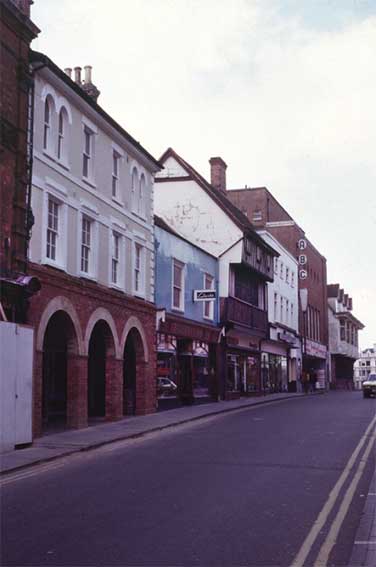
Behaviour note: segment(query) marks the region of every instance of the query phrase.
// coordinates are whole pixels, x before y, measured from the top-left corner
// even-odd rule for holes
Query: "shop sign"
[[[207,343],[200,341],[193,341],[193,356],[208,357],[208,355],[209,347]]]
[[[216,290],[211,290],[208,289],[204,290],[193,290],[193,300],[196,301],[212,301],[216,299]]]
[[[299,264],[301,265],[305,265],[307,262],[307,258],[306,254],[300,254],[299,257]]]
[[[190,339],[194,339],[204,341],[210,343],[217,342],[219,330],[218,328],[211,329],[202,327],[198,324],[193,326],[194,325],[187,323],[183,322],[172,321],[167,319],[165,322],[161,322],[160,326],[161,330],[166,333],[171,334],[178,337]]]
[[[307,246],[307,243],[305,239],[304,238],[300,238],[298,242],[298,246],[299,250],[305,250]]]
[[[278,333],[278,336],[279,340],[286,342],[290,344],[295,345],[297,341],[296,337],[292,333],[285,331]]]
[[[327,351],[327,350],[326,346],[319,343],[314,342],[308,339],[306,341],[306,354],[312,356],[314,356],[320,358],[326,359]]]
[[[157,351],[171,352],[175,353],[177,344],[176,343],[176,337],[175,337],[171,335],[161,333],[157,333]]]
[[[307,279],[308,275],[308,274],[307,270],[303,269],[302,269],[300,270],[299,271],[299,278],[303,280]]]

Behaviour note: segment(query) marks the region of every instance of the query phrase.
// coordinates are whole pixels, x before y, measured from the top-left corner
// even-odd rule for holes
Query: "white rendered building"
[[[371,347],[366,349],[360,353],[360,358],[355,361],[354,366],[354,381],[355,389],[361,389],[362,385],[362,382],[366,380],[371,373],[376,374],[376,343]]]

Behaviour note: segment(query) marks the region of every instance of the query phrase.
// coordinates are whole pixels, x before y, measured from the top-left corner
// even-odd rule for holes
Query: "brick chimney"
[[[221,157],[212,157],[209,161],[211,168],[211,185],[217,189],[221,190],[226,195],[226,173],[227,165]]]
[[[84,67],[85,73],[85,78],[82,84],[82,87],[85,92],[96,102],[100,94],[100,92],[96,86],[92,83],[92,66],[88,65]]]

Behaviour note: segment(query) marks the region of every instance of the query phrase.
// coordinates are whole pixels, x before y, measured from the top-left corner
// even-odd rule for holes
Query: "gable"
[[[163,164],[164,168],[161,172],[158,173],[156,177],[184,177],[189,176],[189,172],[185,169],[177,161],[172,155],[165,160]]]

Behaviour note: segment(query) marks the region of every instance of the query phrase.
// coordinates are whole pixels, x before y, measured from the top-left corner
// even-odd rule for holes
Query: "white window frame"
[[[139,216],[143,218],[145,218],[145,212],[146,208],[145,204],[146,184],[146,178],[144,173],[141,173],[140,176],[138,183],[138,189],[139,187],[137,202],[137,211]]]
[[[44,194],[44,202],[42,220],[42,251],[41,258],[43,264],[47,264],[63,270],[67,270],[67,240],[68,232],[67,228],[68,216],[68,206],[57,193],[49,188]],[[47,256],[47,244],[48,236],[47,236],[49,221],[49,202],[51,199],[58,207],[58,222],[56,244],[56,254],[54,259]]]
[[[284,269],[284,265],[282,261],[280,264],[280,278],[283,279]]]
[[[274,292],[274,321],[275,323],[278,319],[278,293],[276,292]]]
[[[131,171],[131,201],[130,206],[131,212],[135,213],[136,212],[137,192],[138,178],[139,180],[138,172],[137,168],[134,166]]]
[[[78,258],[78,272],[81,277],[97,281],[98,259],[98,223],[91,215],[86,213],[86,211],[80,211],[79,218],[78,241],[79,243],[77,252]],[[82,270],[82,248],[84,245],[82,240],[83,232],[83,227],[84,221],[90,221],[90,242],[88,262],[88,272]]]
[[[51,118],[52,110],[49,96],[47,96],[44,101],[43,120],[43,150],[49,154],[51,147]],[[46,119],[46,110],[48,110],[48,119]]]
[[[111,193],[112,199],[117,200],[119,199],[120,172],[121,154],[113,148],[112,151],[112,174],[111,189]]]
[[[114,228],[111,228],[109,232],[109,285],[117,289],[124,291],[125,287],[125,240],[124,235]],[[114,260],[116,260],[114,253],[115,252],[114,239],[115,235],[119,239],[118,242],[117,274],[117,280],[115,283],[113,280],[113,268]]]
[[[133,264],[132,277],[133,293],[137,296],[144,297],[145,295],[145,246],[138,242],[134,242],[133,251]],[[137,272],[139,272],[139,285],[138,290],[136,285],[137,277]],[[137,258],[137,252],[140,251],[139,263],[138,265]]]
[[[274,273],[277,274],[278,274],[278,259],[276,256],[274,259]]]
[[[215,301],[211,300],[212,301],[204,301],[203,304],[203,318],[207,320],[211,320],[211,322],[214,318],[214,307]],[[208,273],[204,273],[203,280],[203,289],[214,290],[215,288],[215,279],[213,275]],[[210,278],[211,282],[209,287],[207,287],[207,278]],[[208,310],[208,313],[205,312]]]
[[[172,258],[171,291],[171,308],[175,311],[184,312],[185,308],[185,264],[176,258]],[[180,287],[175,285],[174,271],[175,264],[181,268],[181,283]],[[180,289],[180,293],[179,297],[180,301],[178,306],[175,305],[174,298],[174,288],[176,287]]]
[[[290,271],[288,266],[286,266],[286,282],[288,285],[290,276]]]

